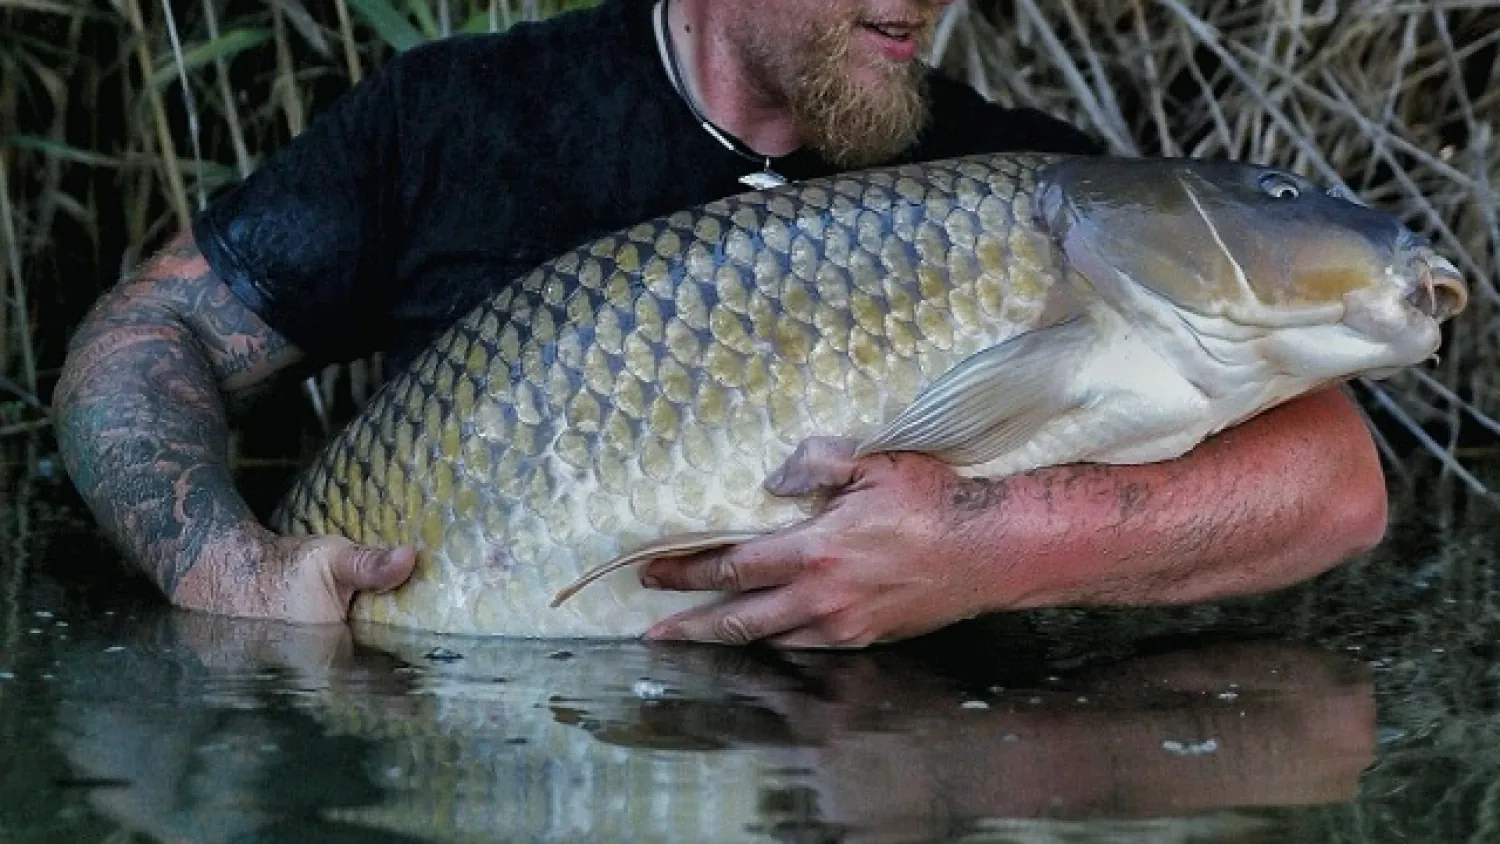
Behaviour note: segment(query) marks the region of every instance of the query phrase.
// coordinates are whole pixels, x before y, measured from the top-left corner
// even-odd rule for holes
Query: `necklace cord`
[[[763,169],[762,173],[744,177],[740,180],[752,185],[786,183],[785,178],[771,170],[771,157],[757,154],[717,126],[700,110],[688,88],[668,31],[668,0],[659,0],[655,7],[654,26],[657,44],[672,87],[703,129],[729,151],[747,160],[760,164]]]

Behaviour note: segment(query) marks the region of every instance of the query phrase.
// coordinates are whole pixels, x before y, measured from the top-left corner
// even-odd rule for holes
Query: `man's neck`
[[[725,15],[726,4],[702,0],[662,0],[668,3],[668,26],[671,49],[675,50],[687,96],[693,97],[699,110],[721,130],[730,134],[742,144],[759,154],[776,157],[792,152],[802,144],[784,99],[755,79],[743,55],[733,42]]]

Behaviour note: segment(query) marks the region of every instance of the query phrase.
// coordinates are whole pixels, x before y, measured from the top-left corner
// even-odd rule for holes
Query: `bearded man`
[[[101,300],[76,335],[55,402],[62,449],[72,477],[108,534],[178,605],[218,613],[318,622],[342,621],[356,591],[396,589],[413,571],[415,549],[359,547],[340,537],[278,537],[260,525],[234,487],[226,461],[227,415],[272,381],[381,351],[398,368],[460,314],[536,265],[591,237],[746,189],[859,167],[1017,149],[1096,153],[1095,143],[1073,128],[1031,110],[1006,110],[925,69],[918,60],[946,3],[921,0],[607,0],[596,8],[496,35],[455,37],[408,51],[350,92],[299,137],[203,213],[175,242]],[[641,574],[655,588],[727,590],[728,600],[657,624],[648,636],[803,646],[859,644],[913,635],[980,612],[1045,605],[1174,603],[1268,590],[1309,576],[1380,540],[1385,524],[1385,482],[1370,438],[1349,400],[1328,391],[1282,406],[1202,445],[1183,459],[1151,466],[1050,469],[1004,480],[963,480],[937,461],[910,454],[845,464],[810,450],[805,471],[851,481],[819,515],[802,524],[721,554],[652,562]]]

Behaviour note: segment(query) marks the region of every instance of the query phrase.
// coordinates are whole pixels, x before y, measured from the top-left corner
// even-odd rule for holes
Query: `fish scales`
[[[868,435],[908,404],[922,388],[967,357],[1035,324],[1057,271],[1049,241],[1031,222],[1031,189],[1046,156],[1015,155],[879,170],[724,199],[605,236],[546,263],[465,316],[380,392],[294,484],[273,522],[290,534],[339,534],[364,543],[416,545],[418,570],[402,590],[357,598],[353,618],[450,632],[526,636],[630,637],[671,612],[702,603],[707,597],[641,590],[632,571],[620,571],[551,610],[549,598],[588,569],[660,536],[684,532],[773,529],[806,517],[800,502],[767,496],[760,483],[808,435]]]

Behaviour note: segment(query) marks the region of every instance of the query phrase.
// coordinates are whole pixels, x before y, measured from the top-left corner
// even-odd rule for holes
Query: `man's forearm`
[[[244,311],[211,276],[192,244],[180,242],[133,279],[124,282],[99,302],[76,334],[53,402],[61,453],[77,488],[110,538],[174,600],[184,576],[210,552],[232,566],[234,557],[248,554],[245,539],[257,530],[253,514],[234,488],[227,458],[228,426],[222,386],[242,368],[276,353],[264,339],[251,338],[225,323]],[[215,349],[203,336],[218,338]]]
[[[1038,607],[1159,605],[1211,600],[1275,589],[1312,576],[1379,541],[1385,526],[1385,486],[1371,436],[1351,402],[1338,391],[1326,391],[1287,404],[1211,439],[1178,460],[1138,466],[1056,467],[1001,479],[965,479],[934,458],[911,454],[882,454],[853,461],[831,449],[800,451],[776,477],[777,489],[838,488],[816,517],[719,553],[652,561],[642,573],[643,583],[659,589],[731,591],[726,599],[665,618],[647,632],[648,638],[735,642],[768,640],[777,647],[847,647],[910,637],[976,614]]]
[[[78,489],[109,537],[172,598],[186,572],[201,558],[205,548],[254,520],[248,508],[235,492],[227,466],[227,422],[215,380],[206,362],[181,335],[185,329],[105,323],[86,326],[76,339],[54,404],[61,452]]]
[[[1331,389],[1272,410],[1210,440],[1179,460],[1140,466],[1089,466],[1054,468],[1003,480],[958,480],[945,492],[957,529],[985,531],[987,511],[995,510],[994,533],[984,543],[996,553],[986,593],[1005,597],[994,609],[1055,606],[1176,604],[1264,592],[1306,579],[1377,543],[1385,530],[1386,494],[1378,457],[1362,420],[1348,398]],[[1053,533],[1055,539],[1042,559],[1008,558],[1005,532]]]

